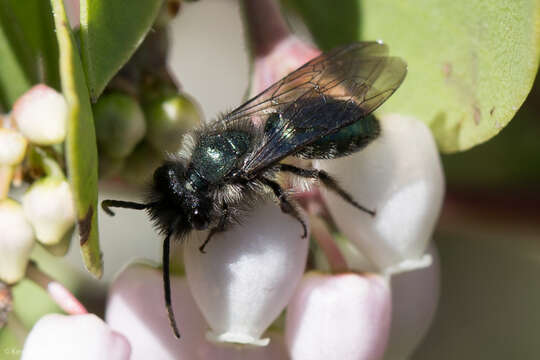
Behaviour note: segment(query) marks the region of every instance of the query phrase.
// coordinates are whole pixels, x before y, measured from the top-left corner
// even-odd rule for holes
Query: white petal
[[[271,333],[267,335],[270,339],[269,345],[262,347],[256,347],[247,345],[241,346],[224,346],[221,344],[211,345],[208,350],[200,360],[216,359],[223,360],[285,360],[289,359],[287,349],[282,335],[275,333]]]
[[[15,165],[19,164],[23,160],[26,149],[27,144],[27,140],[18,132],[12,129],[0,128],[0,165]]]
[[[364,275],[354,274],[326,275],[315,273],[309,273],[304,277],[287,309],[286,328],[285,338],[292,360],[359,360],[378,359],[383,355],[387,341],[390,326],[391,296],[388,281],[382,276],[370,274]]]
[[[18,127],[22,134],[32,142],[41,145],[50,145],[63,142],[66,136],[68,107],[63,95],[42,83],[33,87],[17,100],[14,105],[12,114]]]
[[[69,315],[50,314],[43,317],[37,322],[28,336],[24,345],[21,360],[55,360],[62,359],[93,360],[97,359],[118,360],[130,360],[130,345],[125,337],[109,328],[103,321],[93,314],[77,315]]]
[[[348,204],[331,192],[322,192],[339,228],[361,251],[371,262],[372,270],[384,270],[388,268],[395,272],[428,265],[421,259],[430,238],[441,208],[444,189],[444,180],[437,148],[430,131],[423,123],[412,118],[394,115],[381,118],[382,135],[365,149],[351,156],[340,159],[319,162],[318,166],[336,177],[340,183],[359,203],[377,212],[375,217],[361,212]]]
[[[32,227],[26,219],[21,205],[14,201],[9,199],[0,201],[0,280],[10,284],[18,281],[24,276],[29,257],[34,244],[34,235]]]
[[[189,291],[186,278],[175,276],[171,277],[172,301],[176,319],[182,337],[180,340],[175,337],[170,326],[165,306],[161,271],[147,265],[137,264],[128,266],[115,280],[110,288],[106,311],[106,321],[112,328],[125,335],[132,345],[132,360],[158,359],[162,360],[173,359],[204,359],[199,355],[208,351],[204,334],[207,328],[206,324]]]
[[[186,243],[184,254],[186,272],[190,287],[195,299],[212,330],[208,337],[220,342],[250,343],[263,345],[267,343],[266,339],[260,339],[261,335],[285,307],[302,275],[307,257],[308,245],[308,238],[301,238],[303,231],[298,221],[280,211],[280,207],[271,202],[256,207],[239,226],[234,226],[228,231],[216,235],[206,248],[206,254],[201,254],[198,249],[199,243],[192,239]]]
[[[439,262],[437,250],[433,242],[429,249],[429,253],[433,260],[432,264],[428,267],[397,275],[392,277],[391,281],[393,309],[390,336],[384,360],[401,360],[408,359],[422,340],[430,327],[436,311],[439,294]]]
[[[44,244],[51,245],[56,244],[61,241],[66,232],[74,225],[76,217],[72,193],[69,185],[66,181],[50,178],[36,181],[23,196],[22,201],[25,214],[27,218],[35,229],[37,240]]]

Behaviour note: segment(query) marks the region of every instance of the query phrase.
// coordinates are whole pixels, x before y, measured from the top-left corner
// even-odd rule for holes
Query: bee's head
[[[185,167],[181,162],[166,162],[155,171],[150,195],[149,204],[153,204],[149,207],[150,214],[159,227],[170,232],[171,228],[180,235],[193,229],[202,230],[208,228],[210,221],[210,214],[212,207],[211,203],[206,195],[206,192],[201,189],[197,179],[193,179],[193,173],[189,171]]]

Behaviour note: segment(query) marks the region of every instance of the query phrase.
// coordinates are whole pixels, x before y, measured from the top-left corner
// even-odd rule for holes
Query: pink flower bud
[[[130,343],[125,337],[114,331],[98,317],[92,314],[66,316],[68,315],[50,314],[44,316],[35,324],[27,338],[23,348],[21,360],[55,360],[62,359],[93,360],[97,359],[120,360],[130,360]]]
[[[67,124],[68,108],[67,103],[63,95],[42,83],[33,87],[17,100],[14,105],[12,115],[19,130],[30,142],[41,145],[51,145],[63,142],[65,138],[67,130]]]
[[[354,274],[327,275],[316,273],[307,273],[298,287],[287,309],[285,337],[291,358],[295,360],[320,360],[336,359],[359,360],[379,360],[385,351],[390,325],[391,307],[391,293],[387,279],[379,275],[369,274],[364,275]]]

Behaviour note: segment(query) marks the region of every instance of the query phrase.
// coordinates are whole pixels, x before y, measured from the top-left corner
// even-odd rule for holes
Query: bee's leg
[[[269,187],[270,187],[280,202],[280,207],[283,212],[291,216],[297,220],[301,223],[303,229],[303,233],[302,238],[307,237],[307,226],[305,222],[300,215],[296,207],[290,202],[285,193],[285,192],[278,183],[272,180],[263,177],[262,182]]]
[[[360,210],[369,214],[375,216],[376,212],[365,207],[360,204],[354,200],[352,196],[348,193],[338,184],[336,180],[323,170],[311,169],[305,169],[297,167],[287,164],[278,164],[273,168],[277,171],[289,172],[300,177],[309,178],[317,180],[321,182],[325,186],[336,193],[349,203]]]
[[[203,244],[199,247],[199,251],[202,253],[206,253],[205,250],[206,245],[207,245],[212,237],[216,234],[224,231],[228,222],[228,209],[227,205],[223,205],[223,211],[218,224],[217,226],[211,229],[208,235]]]

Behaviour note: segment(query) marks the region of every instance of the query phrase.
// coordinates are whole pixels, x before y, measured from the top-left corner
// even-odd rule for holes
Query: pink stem
[[[31,280],[48,292],[49,296],[68,314],[72,315],[87,314],[88,312],[84,306],[80,303],[73,293],[70,292],[65,286],[53,279],[48,275],[42,272],[32,261],[27,268],[27,272],[26,274],[27,278]]]
[[[322,250],[326,257],[333,273],[341,273],[349,270],[345,259],[335,242],[324,221],[319,216],[310,216],[311,234]]]
[[[243,3],[245,16],[251,48],[253,56],[258,57],[266,55],[282,40],[290,34],[288,27],[280,11],[277,1],[273,0],[244,0]]]

